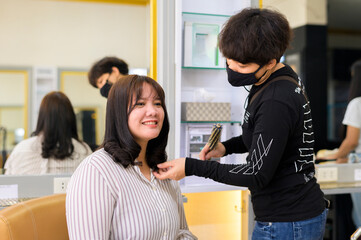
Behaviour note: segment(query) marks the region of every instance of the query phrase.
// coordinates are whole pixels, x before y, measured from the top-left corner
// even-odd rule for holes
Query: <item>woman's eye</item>
[[[155,102],[154,105],[158,106],[162,106],[161,102]]]
[[[142,102],[138,102],[134,105],[139,106],[143,106],[146,105]]]

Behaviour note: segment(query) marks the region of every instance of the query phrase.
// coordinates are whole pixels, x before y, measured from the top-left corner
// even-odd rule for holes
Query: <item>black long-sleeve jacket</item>
[[[248,152],[247,163],[238,165],[223,164],[213,161],[202,161],[190,158],[186,158],[186,175],[193,175],[210,178],[216,181],[232,185],[249,187],[251,194],[254,212],[257,221],[271,222],[298,221],[308,219],[321,214],[325,207],[323,194],[314,176],[315,172],[313,157],[314,136],[310,106],[302,92],[301,88],[292,82],[284,80],[271,82],[247,107],[242,126],[243,135],[229,139],[223,143],[226,149],[226,154],[241,153]],[[259,86],[252,86],[248,100],[266,84],[279,76],[289,76],[297,80],[302,87],[297,74],[287,65],[272,74],[266,82]]]

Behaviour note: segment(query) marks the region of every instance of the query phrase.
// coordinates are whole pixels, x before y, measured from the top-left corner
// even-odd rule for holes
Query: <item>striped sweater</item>
[[[68,186],[66,204],[66,212],[69,235],[70,239],[137,239],[141,240],[152,239],[197,239],[189,232],[185,217],[180,189],[177,181],[167,180],[157,180],[152,173],[150,181],[144,177],[137,166],[130,166],[126,168],[119,164],[114,162],[111,157],[104,149],[100,149],[85,159],[74,173]]]

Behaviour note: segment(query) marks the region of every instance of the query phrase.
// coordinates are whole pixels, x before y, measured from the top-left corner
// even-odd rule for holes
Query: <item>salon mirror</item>
[[[89,84],[87,78],[87,72],[94,62],[106,56],[115,56],[121,58],[127,62],[130,69],[139,69],[147,71],[150,65],[150,0],[138,0],[130,1],[118,0],[90,1],[78,0],[14,0],[10,1],[0,0],[0,27],[1,31],[0,46],[1,57],[0,63],[0,151],[8,155],[18,142],[29,137],[36,125],[38,109],[43,96],[50,91],[59,90],[64,92],[70,99],[76,112],[80,136],[92,144],[99,145],[103,140],[106,99],[100,96],[99,90]]]

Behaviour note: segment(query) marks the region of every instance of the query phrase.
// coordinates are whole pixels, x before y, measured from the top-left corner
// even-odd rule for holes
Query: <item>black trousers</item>
[[[352,202],[350,194],[338,194],[336,195],[335,196],[335,212],[336,220],[335,218],[336,226],[336,239],[350,239],[350,237],[356,229],[352,219]]]

